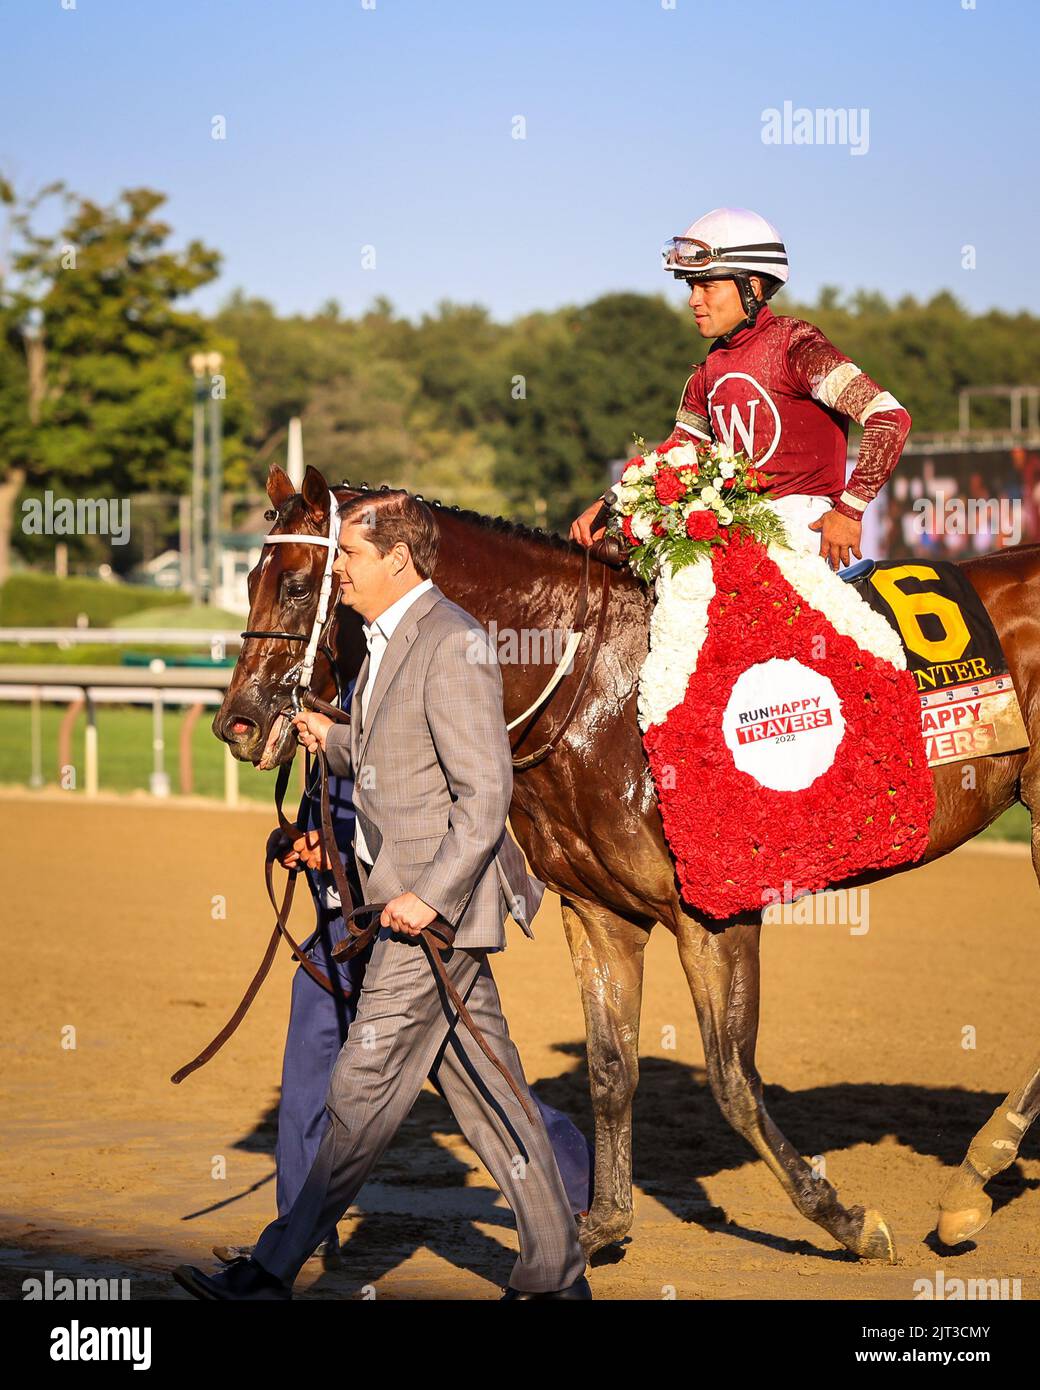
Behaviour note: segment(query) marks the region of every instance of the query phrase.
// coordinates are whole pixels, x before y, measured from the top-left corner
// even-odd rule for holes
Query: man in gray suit
[[[431,580],[438,544],[435,518],[427,505],[401,491],[355,499],[341,514],[340,551],[335,567],[343,600],[364,618],[370,652],[356,683],[348,727],[308,711],[296,719],[301,743],[325,747],[331,772],[355,778],[356,856],[366,901],[386,901],[354,1020],[331,1078],[327,1104],[330,1121],[310,1172],[292,1208],[265,1229],[250,1257],[213,1276],[182,1266],[174,1277],[196,1297],[213,1300],[286,1299],[305,1260],[351,1203],[413,1105],[428,1074],[434,1073],[465,1136],[490,1171],[516,1215],[520,1250],[505,1298],[590,1299],[574,1221],[548,1136],[528,1091],[517,1050],[509,1037],[488,955],[505,947],[505,917],[512,915],[527,934],[543,892],[505,826],[512,788],[511,754],[504,722],[501,677],[487,634],[471,616],[447,599]],[[448,975],[478,1028],[528,1101],[533,1121],[506,1081],[460,1023],[419,937],[439,917],[455,928],[454,947],[443,959]]]

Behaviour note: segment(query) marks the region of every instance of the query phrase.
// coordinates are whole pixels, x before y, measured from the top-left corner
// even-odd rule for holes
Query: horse
[[[587,1254],[623,1240],[632,1226],[632,1104],[639,1073],[638,1045],[644,949],[658,922],[674,935],[700,1027],[710,1089],[725,1118],[768,1166],[799,1212],[860,1258],[894,1261],[896,1248],[887,1221],[877,1208],[843,1205],[836,1188],[803,1159],[769,1116],[755,1059],[760,997],[760,915],[749,913],[723,921],[701,920],[681,897],[636,719],[638,676],[646,654],[653,593],[634,575],[549,532],[431,502],[441,536],[434,582],[496,637],[585,630],[567,675],[544,697],[551,661],[501,658],[506,720],[525,715],[516,741],[510,823],[533,871],[558,895],[585,1016],[589,1080],[595,1123],[595,1199],[579,1225]],[[894,873],[936,860],[979,833],[1018,800],[1032,813],[1032,863],[1040,880],[1040,545],[1028,545],[969,560],[961,566],[997,628],[1030,735],[1030,751],[979,759],[974,794],[964,796],[957,764],[933,768],[936,802],[924,857]],[[237,758],[269,769],[292,759],[296,750],[289,709],[299,671],[299,647],[276,637],[246,639],[212,729]],[[1040,1060],[978,1132],[939,1200],[938,1239],[955,1245],[984,1228],[993,1209],[984,1184],[1015,1160],[1021,1140],[1040,1109]],[[249,577],[249,631],[306,633],[314,619],[324,556],[319,545],[269,545]],[[327,536],[332,503],[353,502],[376,489],[328,484],[318,470],[308,468],[299,493],[276,465],[267,482],[274,532]],[[330,617],[313,691],[326,697],[361,666],[360,621],[339,603]],[[890,875],[890,869],[855,880],[865,884]]]

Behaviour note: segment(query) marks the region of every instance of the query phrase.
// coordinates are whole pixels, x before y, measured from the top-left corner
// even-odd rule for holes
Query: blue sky
[[[824,283],[925,296],[946,287],[972,308],[1040,309],[1036,96],[1040,10],[1033,0],[891,0],[852,5],[838,0],[524,0],[320,0],[73,0],[0,1],[5,60],[0,97],[0,164],[25,190],[62,176],[79,192],[106,202],[125,186],[144,184],[166,191],[176,239],[201,238],[225,254],[223,277],[198,299],[209,310],[237,285],[287,311],[311,312],[331,296],[354,314],[382,295],[413,317],[445,300],[485,303],[501,318],[624,289],[682,295],[660,271],[659,246],[701,212],[724,204],[756,207],[779,225],[790,249],[793,291],[809,297]],[[869,110],[869,147],[863,156],[839,145],[766,145],[762,112],[792,106]],[[226,118],[227,139],[211,139],[213,117]],[[976,269],[961,268],[964,245],[975,246]],[[361,268],[363,246],[375,247],[375,269]],[[526,139],[511,138],[516,116],[526,120]]]

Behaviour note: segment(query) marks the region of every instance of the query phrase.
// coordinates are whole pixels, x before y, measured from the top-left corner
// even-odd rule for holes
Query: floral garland
[[[657,581],[649,652],[640,674],[638,716],[683,897],[695,908],[720,919],[758,908],[786,893],[817,890],[871,869],[887,868],[922,857],[936,797],[921,738],[917,692],[899,638],[892,628],[818,557],[790,547],[781,518],[766,495],[768,479],[751,461],[717,443],[676,440],[630,460],[610,497],[609,529],[628,543],[630,568],[646,581]],[[830,684],[836,701],[834,757],[810,783],[770,787],[737,765],[722,726],[737,681],[753,668],[774,661],[801,666]]]
[[[733,536],[698,571],[712,571],[709,582],[694,586],[695,613],[704,607],[703,629],[686,633],[695,646],[684,690],[673,704],[682,671],[665,691],[652,651],[641,676],[640,716],[666,834],[675,861],[683,897],[693,906],[717,918],[764,906],[766,892],[817,890],[869,869],[893,867],[922,857],[936,797],[921,738],[916,688],[900,652],[876,656],[860,638],[881,636],[852,621],[833,593],[827,600],[830,616],[810,604],[785,577],[775,556],[792,554]],[[831,680],[840,701],[846,730],[830,767],[804,790],[772,790],[738,768],[722,735],[723,716],[737,678],[750,667],[773,658],[792,658]],[[667,650],[682,641],[677,620],[684,605],[671,603],[659,626],[662,663],[667,664]],[[674,597],[683,577],[662,571],[663,597]],[[832,574],[829,581],[844,590],[843,582]]]
[[[764,496],[769,478],[747,458],[716,442],[691,442],[673,441],[629,460],[620,480],[611,491],[609,532],[624,539],[630,548],[629,563],[635,573],[649,582],[666,566],[674,573],[711,553],[713,548],[728,541],[731,535],[743,535],[764,543],[787,544],[782,522]]]

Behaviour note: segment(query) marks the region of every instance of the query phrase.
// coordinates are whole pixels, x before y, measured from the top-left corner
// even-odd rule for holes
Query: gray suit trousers
[[[520,1252],[509,1282],[513,1288],[537,1292],[562,1289],[583,1275],[586,1263],[548,1135],[532,1099],[533,1125],[501,1075],[484,1055],[444,995],[423,945],[381,929],[368,966],[357,1012],[332,1074],[327,1102],[330,1122],[304,1186],[291,1209],[264,1229],[253,1256],[269,1272],[290,1285],[321,1240],[347,1210],[415,1102],[428,1075],[434,1071],[465,1137],[488,1169],[516,1216]],[[445,959],[448,975],[492,1049],[526,1094],[521,1061],[508,1032],[486,950],[456,948]]]

